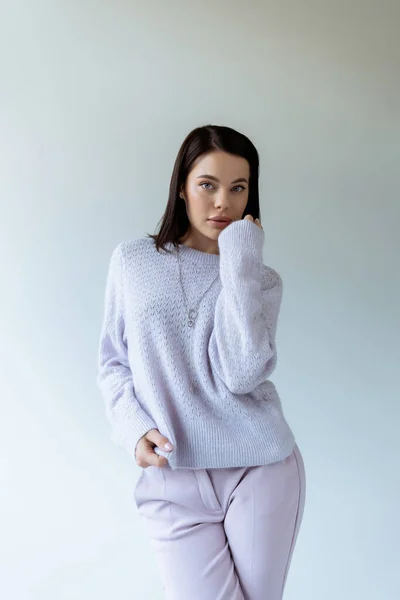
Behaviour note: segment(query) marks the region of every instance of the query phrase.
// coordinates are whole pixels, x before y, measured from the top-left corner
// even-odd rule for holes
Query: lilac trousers
[[[179,469],[150,467],[143,469],[135,489],[135,502],[140,515],[145,521],[159,566],[167,600],[281,600],[304,509],[306,481],[303,459],[297,444],[292,454],[282,461],[268,465],[219,469]]]

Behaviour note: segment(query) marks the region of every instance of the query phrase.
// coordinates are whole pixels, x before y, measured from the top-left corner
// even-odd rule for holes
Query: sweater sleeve
[[[156,428],[154,421],[143,409],[135,396],[132,373],[129,362],[127,345],[125,337],[124,282],[122,242],[113,251],[110,261],[106,285],[103,322],[100,337],[97,383],[105,402],[107,416],[112,428],[111,438],[113,442],[127,450],[134,459],[136,446],[139,439],[151,429]]]
[[[213,329],[209,343],[209,357],[212,369],[232,393],[239,394],[249,393],[268,379],[275,367],[277,359],[275,341],[276,330],[282,295],[282,281],[278,273],[263,265],[262,250],[265,237],[264,231],[248,219],[232,222],[220,235],[218,241],[220,256],[220,276],[222,288],[216,303]]]

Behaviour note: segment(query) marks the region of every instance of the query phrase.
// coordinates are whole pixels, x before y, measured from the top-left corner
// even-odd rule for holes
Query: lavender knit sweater
[[[250,221],[240,220],[232,223],[219,234],[219,255],[202,252],[181,244],[178,251],[169,243],[170,252],[157,252],[152,238],[121,242],[112,253],[105,292],[105,312],[100,338],[98,384],[105,402],[107,416],[111,424],[113,441],[127,450],[133,458],[137,442],[149,429],[156,428],[174,444],[174,450],[168,453],[156,447],[154,451],[168,459],[171,468],[220,468],[269,464],[286,458],[295,446],[294,436],[284,417],[278,393],[269,378],[276,365],[275,335],[282,294],[282,280],[276,272],[263,264],[262,254],[265,232]],[[197,317],[190,327],[187,308],[197,308]]]

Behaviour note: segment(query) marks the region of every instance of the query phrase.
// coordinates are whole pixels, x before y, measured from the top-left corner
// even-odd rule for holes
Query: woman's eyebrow
[[[220,181],[217,177],[210,175],[206,174],[196,177],[199,178],[207,178],[219,183]],[[238,178],[234,180],[230,183],[234,183],[243,182],[248,183],[246,178]]]

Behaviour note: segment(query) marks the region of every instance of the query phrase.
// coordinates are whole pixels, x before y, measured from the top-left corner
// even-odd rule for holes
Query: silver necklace
[[[180,262],[179,248],[177,254],[178,264],[179,276],[182,293],[184,300],[188,318],[187,326],[192,327],[196,324],[195,323],[198,313],[198,308],[203,298],[220,276],[218,271],[217,275],[211,283],[206,289],[200,298],[195,307],[189,307],[183,284],[181,268],[181,260]]]

